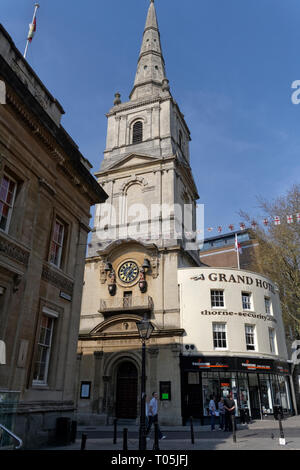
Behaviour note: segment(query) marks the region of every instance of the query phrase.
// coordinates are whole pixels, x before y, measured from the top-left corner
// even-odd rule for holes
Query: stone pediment
[[[112,336],[116,335],[133,336],[138,336],[138,332],[136,322],[141,320],[140,316],[136,315],[124,315],[115,317],[105,321],[96,326],[90,333],[90,336]]]
[[[141,166],[153,163],[160,161],[160,158],[154,157],[148,155],[130,154],[123,158],[106,168],[106,172],[108,170],[116,170],[124,168],[129,168],[139,166]]]

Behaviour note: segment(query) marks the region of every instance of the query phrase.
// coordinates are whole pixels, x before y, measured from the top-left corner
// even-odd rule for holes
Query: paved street
[[[247,425],[242,425],[238,426],[237,435],[237,442],[234,444],[232,434],[219,431],[211,432],[209,426],[195,426],[195,443],[191,444],[190,428],[181,426],[171,427],[162,427],[162,431],[167,437],[159,442],[160,450],[175,450],[179,451],[192,450],[300,450],[300,416],[285,419],[282,423],[286,442],[285,446],[279,444],[279,440],[280,434],[278,421],[272,420],[257,421]],[[113,426],[87,426],[78,428],[77,439],[75,443],[68,446],[47,447],[46,450],[80,450],[82,433],[87,434],[86,450],[123,450],[122,430],[125,426],[121,425],[118,434],[117,443],[113,444]],[[138,427],[132,426],[126,426],[128,428],[128,450],[138,450]],[[151,438],[147,443],[147,449],[152,451],[153,445],[153,434]]]

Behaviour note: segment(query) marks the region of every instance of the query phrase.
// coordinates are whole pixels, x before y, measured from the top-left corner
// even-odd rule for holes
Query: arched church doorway
[[[122,418],[133,419],[137,417],[137,405],[138,383],[138,374],[137,369],[132,362],[127,361],[120,363],[117,373],[116,406],[116,418]]]

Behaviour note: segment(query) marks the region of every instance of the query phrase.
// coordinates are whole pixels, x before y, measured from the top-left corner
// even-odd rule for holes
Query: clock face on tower
[[[132,261],[125,261],[120,267],[118,273],[119,278],[122,282],[126,283],[130,283],[134,281],[135,281],[138,276],[139,272],[139,269],[136,263]]]

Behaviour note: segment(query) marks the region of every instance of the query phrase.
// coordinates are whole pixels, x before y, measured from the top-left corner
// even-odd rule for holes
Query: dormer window
[[[142,121],[138,121],[134,123],[133,127],[132,138],[132,142],[133,144],[138,143],[143,141],[143,125]]]

